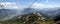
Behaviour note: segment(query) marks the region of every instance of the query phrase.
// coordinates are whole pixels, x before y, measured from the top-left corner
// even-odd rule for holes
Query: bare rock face
[[[38,22],[36,21],[43,20],[46,18],[44,17],[38,12],[34,12],[29,14],[23,15],[22,16],[20,19],[23,24],[34,24]]]

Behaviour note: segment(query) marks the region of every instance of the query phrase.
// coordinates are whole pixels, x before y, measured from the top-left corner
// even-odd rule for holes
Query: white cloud
[[[13,2],[1,2],[2,5],[7,4],[7,5],[10,4],[17,4]]]
[[[32,6],[32,8],[49,8],[60,7],[60,6],[54,5],[50,5],[38,3],[34,3]]]
[[[14,2],[1,2],[0,5],[3,5],[5,9],[18,9],[18,7],[16,3]],[[0,7],[0,9],[1,9],[1,8]]]
[[[35,3],[31,6],[34,8],[39,8],[44,6],[44,5],[39,3]]]
[[[18,6],[8,6],[4,9],[18,9]]]

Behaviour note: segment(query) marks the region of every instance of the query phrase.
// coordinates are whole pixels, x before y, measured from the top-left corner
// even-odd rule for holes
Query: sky
[[[6,7],[7,9],[24,9],[24,8],[28,8],[33,3],[33,5],[31,6],[31,8],[54,8],[54,7],[60,7],[60,0],[37,0],[36,2],[34,2],[35,0],[0,0],[0,4],[4,5],[4,7]],[[34,2],[34,3],[33,3]]]

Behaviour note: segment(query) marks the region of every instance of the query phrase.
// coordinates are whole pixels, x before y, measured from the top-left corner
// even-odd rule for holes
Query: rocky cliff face
[[[21,23],[28,24],[33,24],[38,22],[36,21],[43,20],[46,18],[44,17],[38,12],[34,12],[29,14],[24,15],[23,14],[21,18],[20,17],[17,17],[21,19],[20,20],[24,20],[20,22],[23,22]]]

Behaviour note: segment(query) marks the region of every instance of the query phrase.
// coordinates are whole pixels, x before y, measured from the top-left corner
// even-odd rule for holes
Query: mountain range
[[[53,8],[45,8],[39,9],[31,8],[27,8],[23,10],[22,11],[22,12],[27,14],[33,12],[39,12],[43,14],[45,16],[43,17],[49,18],[53,18],[57,16],[58,15],[60,15],[60,7],[57,7]]]
[[[42,14],[45,18],[53,18],[57,16],[58,15],[60,15],[60,7],[57,7],[53,8],[41,8],[43,9],[39,8],[40,9],[32,8],[26,8],[20,11],[21,10],[11,9],[0,9],[0,20],[4,20],[5,18],[5,20],[8,19],[19,17],[19,15],[29,14],[33,12],[38,12]]]

